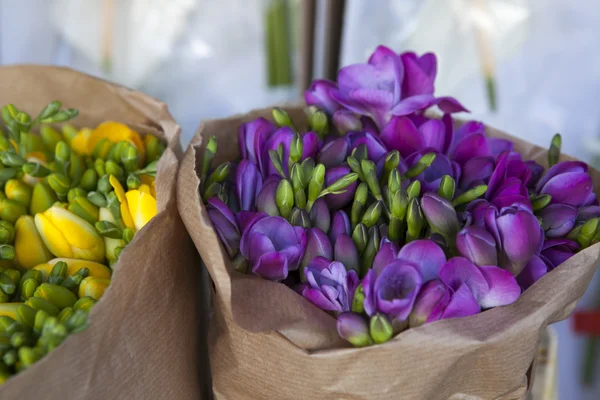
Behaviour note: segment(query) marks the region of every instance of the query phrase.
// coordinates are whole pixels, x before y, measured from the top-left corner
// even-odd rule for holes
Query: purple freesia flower
[[[340,137],[332,140],[325,144],[320,151],[317,156],[317,162],[323,164],[327,168],[339,166],[345,163],[348,153],[349,147],[349,143],[346,137]]]
[[[319,257],[323,257],[327,259],[333,259],[333,251],[331,243],[327,235],[319,228],[306,229],[306,249],[301,263],[301,267],[305,267],[311,263],[314,258]]]
[[[225,247],[228,254],[232,259],[235,256],[239,248],[241,239],[240,232],[235,216],[226,204],[216,197],[213,197],[207,200],[207,212],[221,241]]]
[[[240,125],[239,130],[239,144],[241,157],[259,166],[259,160],[262,156],[267,141],[277,128],[273,123],[261,117],[247,123]]]
[[[455,181],[459,180],[461,175],[461,168],[457,163],[453,162],[446,156],[440,153],[436,153],[436,157],[432,164],[421,173],[414,178],[422,183],[422,192],[437,192],[442,178],[446,175],[448,175],[456,180]],[[427,150],[423,150],[418,152],[414,153],[405,160],[405,164],[410,167],[416,164],[421,157],[430,152]]]
[[[511,153],[505,151],[498,156],[495,168],[488,182],[488,189],[486,193],[486,198],[499,208],[516,205],[522,206],[531,210],[531,205],[526,185],[531,175],[531,171],[522,161],[511,156]]]
[[[331,228],[329,232],[329,237],[334,244],[339,235],[344,234],[351,236],[351,225],[350,220],[346,212],[342,210],[337,210],[333,215],[331,224]]]
[[[337,88],[336,83],[326,80],[314,80],[306,92],[304,97],[307,105],[311,106],[315,106],[324,111],[330,115],[334,114],[335,111],[341,107],[331,95],[331,91]]]
[[[541,257],[534,255],[529,261],[521,273],[517,276],[517,280],[522,289],[526,290],[549,271],[549,267],[546,263]]]
[[[591,205],[597,203],[596,197],[593,191],[592,179],[588,173],[588,168],[587,164],[577,161],[563,161],[550,168],[537,184],[536,189],[539,194],[549,194],[552,198],[551,203],[558,203],[570,205],[575,207]]]
[[[342,263],[335,261],[331,261],[322,257],[317,257],[312,260],[305,270],[308,286],[303,290],[302,295],[314,304],[325,311],[344,312],[350,311],[354,292],[359,282],[358,276],[354,270],[347,271]]]
[[[440,280],[457,293],[460,289],[464,290],[464,285],[468,288],[472,296],[483,309],[506,305],[513,303],[519,297],[521,290],[514,276],[509,272],[496,266],[487,266],[477,267],[467,259],[462,257],[454,257],[445,264],[440,271]],[[469,296],[465,294],[465,308],[469,307],[468,302]]]
[[[238,165],[236,173],[236,190],[241,210],[252,211],[256,208],[256,199],[262,187],[262,178],[256,164],[247,160],[243,159]]]
[[[474,157],[465,162],[462,168],[458,186],[460,189],[465,191],[478,185],[487,184],[495,168],[495,162],[493,157],[487,156],[483,156],[481,157]]]
[[[397,245],[384,237],[381,242],[379,250],[374,259],[372,268],[376,276],[377,276],[385,269],[387,265],[396,260],[401,260],[412,263],[418,270],[424,282],[437,278],[441,268],[446,262],[446,257],[443,250],[432,240],[426,239],[420,240],[416,240],[406,244],[399,249]]]
[[[257,196],[256,203],[257,211],[265,213],[272,216],[279,216],[280,214],[278,207],[276,203],[276,191],[281,180],[280,176],[272,175],[264,181],[261,189]]]
[[[383,142],[376,136],[369,132],[350,132],[346,137],[349,142],[349,153],[353,151],[357,147],[364,144],[366,146],[368,154],[368,158],[372,161],[376,163],[388,152],[388,150]]]
[[[290,225],[288,221],[281,217],[267,216],[262,218],[256,219],[247,225],[240,242],[240,249],[242,256],[248,260],[252,271],[261,277],[272,280],[284,280],[288,275],[288,271],[297,269],[303,257],[306,245],[306,235],[303,228]]]
[[[422,279],[421,275],[413,263],[402,260],[395,260],[385,266],[377,276],[373,269],[369,270],[363,279],[362,283],[365,297],[364,304],[365,311],[370,317],[378,312],[383,313],[398,321],[404,321],[409,315],[411,311],[416,297],[422,284]]]
[[[347,270],[359,271],[360,263],[360,258],[355,243],[349,235],[343,233],[338,236],[333,244],[334,245],[333,252],[333,259],[340,262],[344,265]]]
[[[404,97],[408,97],[426,94],[433,95],[435,78],[437,73],[437,60],[435,54],[431,53],[426,53],[419,57],[413,52],[406,52],[400,55],[404,68],[405,74],[405,78],[402,83],[402,93]]]
[[[485,218],[485,224],[487,229],[493,236],[498,246],[499,252],[499,265],[510,272],[515,276],[519,274],[534,255],[539,253],[542,247],[544,236],[543,231],[536,217],[528,210],[516,207],[505,207],[499,212],[492,207],[486,209]]]
[[[380,129],[388,122],[392,115],[408,115],[416,111],[420,111],[437,104],[445,112],[452,112],[467,111],[464,107],[453,98],[435,98],[432,93],[421,93],[424,91],[429,92],[433,85],[428,83],[435,72],[432,67],[431,56],[425,56],[423,62],[409,55],[404,56],[410,65],[405,75],[405,67],[401,56],[384,46],[379,46],[372,55],[366,64],[354,64],[343,68],[339,71],[337,80],[338,88],[330,90],[331,96],[340,104],[354,113],[371,117]],[[401,93],[403,86],[407,88],[408,94]]]
[[[406,116],[400,116],[398,117],[393,117],[384,127],[381,131],[380,136],[389,149],[399,151],[402,157],[407,157],[416,152],[421,151],[428,150],[446,154],[451,143],[451,138],[445,124],[440,120],[436,119],[428,119],[424,122],[418,125],[410,118]]]
[[[456,246],[461,255],[468,259],[477,266],[492,265],[497,265],[497,254],[496,243],[493,236],[483,228],[473,225],[466,227],[459,232],[456,238]]]

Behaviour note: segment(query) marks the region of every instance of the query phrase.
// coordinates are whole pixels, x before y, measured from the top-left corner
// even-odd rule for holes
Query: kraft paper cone
[[[64,68],[37,66],[12,66],[0,68],[0,105],[11,103],[35,116],[50,101],[59,100],[67,107],[77,108],[81,114],[71,122],[77,126],[95,127],[106,120],[120,121],[143,134],[150,133],[167,140],[168,147],[158,165],[156,187],[159,213],[140,231],[126,248],[115,266],[110,287],[90,313],[90,327],[83,332],[72,335],[59,347],[25,371],[16,375],[0,386],[0,399],[44,399],[48,400],[81,399],[200,399],[198,344],[198,325],[191,323],[197,316],[199,303],[197,296],[198,259],[176,208],[176,179],[180,149],[179,138],[180,128],[168,112],[166,105],[139,92],[122,87]]]
[[[525,399],[530,386],[527,377],[541,338],[547,326],[568,316],[586,289],[600,258],[600,243],[579,253],[545,276],[523,293],[517,302],[469,317],[438,321],[404,332],[385,344],[355,349],[337,337],[335,319],[284,285],[236,272],[221,245],[199,196],[199,180],[197,176],[205,143],[212,134],[219,138],[219,151],[216,162],[238,158],[238,126],[260,116],[270,118],[270,108],[243,115],[203,122],[184,157],[178,179],[179,209],[185,224],[210,274],[214,287],[209,334],[209,344],[214,396],[218,399],[463,399]],[[488,135],[512,139],[524,159],[533,159],[547,166],[547,150],[488,127]],[[301,107],[286,108],[301,131],[305,120]],[[596,188],[600,190],[600,173],[592,169],[591,174]]]

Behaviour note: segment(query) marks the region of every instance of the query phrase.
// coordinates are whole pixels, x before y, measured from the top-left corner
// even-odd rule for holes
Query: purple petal
[[[320,144],[320,140],[317,134],[313,131],[305,133],[302,137],[303,145],[303,149],[302,160],[308,158],[312,158],[316,157],[319,149]]]
[[[252,267],[252,271],[257,275],[263,278],[276,281],[282,280],[286,278],[288,274],[288,267],[287,258],[278,252],[272,252],[263,255]]]
[[[494,171],[491,176],[488,183],[488,189],[486,193],[486,198],[490,199],[492,195],[497,191],[498,187],[502,184],[506,177],[506,172],[508,161],[509,152],[502,152],[496,160],[496,165]]]
[[[329,236],[332,243],[335,243],[338,236],[342,234],[351,235],[351,229],[350,220],[346,212],[342,210],[337,210],[333,215]]]
[[[412,311],[409,318],[410,327],[420,326],[421,324],[432,322],[440,319],[444,311],[450,300],[450,293],[448,288],[440,281],[436,279],[428,282],[423,285],[417,297]]]
[[[463,166],[459,187],[463,190],[467,190],[477,185],[486,184],[489,180],[494,170],[495,163],[493,158],[489,157],[476,157],[467,161]]]
[[[499,217],[496,222],[503,246],[503,250],[510,261],[510,266],[501,265],[507,267],[514,275],[518,275],[538,249],[543,238],[538,220],[534,215],[526,211],[518,211],[513,214],[506,214]]]
[[[259,164],[259,158],[266,144],[267,140],[276,129],[276,126],[269,121],[261,117],[247,123],[240,125],[238,134],[239,140],[240,153],[243,159],[247,159],[255,164]]]
[[[462,317],[473,315],[480,312],[480,306],[467,285],[462,283],[454,292],[451,296],[450,300],[443,313],[440,319],[444,319]]]
[[[434,86],[435,72],[431,76],[430,63],[426,63],[430,70],[424,70],[421,66],[419,60],[414,53],[405,53],[400,56],[404,66],[405,76],[402,85],[402,93],[404,97],[408,97],[421,94],[428,94],[432,95],[434,92]]]
[[[467,137],[473,134],[485,134],[485,126],[482,122],[476,121],[468,121],[460,126],[455,132],[454,137],[455,144],[461,141]]]
[[[442,121],[434,119],[428,121],[419,127],[420,132],[422,137],[423,145],[426,148],[432,149],[439,152],[443,152],[444,148],[446,137],[445,127]]]
[[[536,188],[538,192],[545,186],[548,181],[555,177],[564,173],[571,173],[578,172],[587,173],[588,167],[585,163],[577,161],[564,161],[556,164],[549,169],[546,173],[539,181]]]
[[[483,228],[475,226],[469,226],[459,232],[456,239],[456,246],[461,255],[462,255],[478,266],[487,265],[497,265],[497,254],[496,243],[493,236]]]
[[[321,229],[315,228],[310,228],[306,233],[307,243],[302,265],[306,266],[315,258],[319,256],[331,260],[333,256],[333,252],[331,244],[328,237]]]
[[[382,130],[380,136],[383,142],[387,145],[390,150],[398,150],[402,157],[407,157],[411,154],[419,150],[423,147],[423,140],[419,131],[413,122],[408,117],[393,117],[390,121]]]
[[[441,120],[445,127],[445,134],[446,134],[444,146],[443,153],[447,155],[454,141],[454,123],[451,114],[444,114]]]
[[[397,254],[397,258],[402,260],[409,261],[416,265],[420,273],[421,273],[423,282],[438,278],[440,269],[446,262],[446,257],[443,251],[436,243],[431,240],[415,240],[403,246]]]
[[[262,178],[257,166],[253,163],[243,159],[238,166],[236,174],[236,190],[241,210],[252,211],[255,207],[256,199],[262,187]]]
[[[572,256],[573,256],[578,247],[577,243],[568,239],[551,239],[545,241],[541,253],[549,263],[549,268],[556,268]]]
[[[247,258],[252,261],[258,260],[265,254],[269,253],[276,252],[276,249],[269,237],[265,235],[260,233],[255,233],[250,239],[250,243],[248,249],[249,253],[247,254]]]
[[[595,218],[600,217],[600,206],[595,205],[593,206],[588,206],[580,207],[578,210],[577,221],[580,222],[584,222],[592,218]]]
[[[313,105],[323,110],[331,116],[339,107],[339,105],[331,95],[331,90],[337,88],[337,85],[333,82],[326,80],[314,80],[311,84],[309,88],[305,93],[305,100],[308,105]]]
[[[552,195],[551,203],[561,203],[576,206],[584,204],[594,189],[591,177],[587,173],[577,172],[568,172],[557,175],[546,182],[539,193]]]
[[[259,212],[263,212],[269,215],[274,216],[278,216],[280,215],[278,207],[276,203],[276,192],[281,179],[277,175],[272,175],[264,182],[260,191],[257,196],[256,201],[256,207]]]
[[[462,257],[452,257],[442,268],[439,274],[441,281],[454,290],[458,290],[462,284],[466,284],[475,298],[482,298],[490,289],[489,284],[486,280],[480,269],[477,267],[467,259]]]
[[[354,113],[348,110],[340,109],[335,112],[332,119],[335,126],[340,134],[344,135],[348,132],[357,131],[362,131],[362,123],[360,118]]]
[[[331,210],[337,210],[342,208],[349,204],[353,199],[358,183],[354,182],[346,188],[344,193],[336,194],[329,194],[325,196],[325,200]],[[350,168],[343,166],[327,169],[325,177],[325,182],[326,186],[330,185],[340,178],[347,175],[351,172]]]
[[[334,260],[342,263],[348,271],[352,270],[357,271],[359,270],[360,260],[356,247],[351,237],[343,233],[339,235],[334,243]]]
[[[372,268],[376,276],[380,274],[385,267],[397,258],[398,250],[398,246],[384,237],[381,241],[379,250],[375,256],[373,263]]]
[[[488,144],[490,148],[493,157],[495,158],[501,153],[505,151],[511,152],[513,150],[514,146],[513,142],[507,139],[495,138],[488,138]]]
[[[369,159],[377,163],[388,151],[383,142],[376,136],[370,133],[358,132],[354,132],[347,134],[347,138],[350,142],[350,151],[354,150],[357,147],[362,144],[363,144],[367,147]]]
[[[423,110],[427,108],[436,103],[436,99],[430,94],[422,94],[409,97],[402,100],[390,111],[391,115],[400,116],[405,116],[417,111]]]
[[[329,231],[331,220],[330,212],[324,199],[319,197],[314,203],[310,211],[309,216],[313,227],[318,228],[326,233]]]
[[[451,113],[466,112],[470,111],[462,105],[459,101],[452,97],[446,96],[436,98],[433,104],[437,105],[440,110],[444,113]]]
[[[482,266],[479,269],[487,282],[489,286],[489,290],[476,298],[483,309],[506,305],[510,304],[516,301],[520,295],[521,289],[514,276],[509,272],[496,266]]]
[[[348,141],[344,138],[338,138],[330,142],[323,146],[317,157],[318,163],[322,163],[326,168],[329,168],[341,165],[345,162],[349,147]]]
[[[476,157],[480,157],[491,156],[491,152],[486,138],[484,134],[479,134],[472,134],[466,137],[457,143],[453,153],[453,159],[461,165],[465,164],[469,160]]]
[[[282,158],[284,171],[288,171],[289,148],[294,134],[290,127],[282,127],[277,130],[269,139],[267,142],[261,158],[259,166],[264,176],[274,175],[278,174],[270,159],[268,152],[269,150],[273,150],[277,151],[280,145],[282,146],[283,150]]]
[[[365,318],[359,314],[350,312],[346,312],[339,315],[337,319],[337,329],[339,336],[356,346],[362,346],[367,345],[372,342],[370,337],[368,324]]]
[[[576,208],[563,204],[550,204],[538,213],[538,215],[542,220],[542,226],[546,234],[546,237],[552,238],[553,237],[561,237],[567,235],[572,230],[575,225],[578,213]]]
[[[312,288],[308,287],[303,290],[302,295],[318,307],[326,311],[342,311],[337,302],[332,302],[328,297],[324,295],[322,291]]]
[[[529,261],[521,273],[517,277],[517,281],[524,291],[525,290],[535,283],[538,280],[548,272],[548,267],[544,261],[538,256],[533,256]]]

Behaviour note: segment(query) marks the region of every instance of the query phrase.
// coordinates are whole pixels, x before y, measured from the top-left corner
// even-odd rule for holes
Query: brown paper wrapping
[[[179,209],[185,224],[214,282],[213,310],[209,328],[209,345],[214,394],[217,399],[425,399],[524,399],[528,391],[527,374],[546,326],[567,317],[586,289],[600,258],[600,243],[581,252],[541,279],[524,293],[516,303],[469,317],[439,321],[406,331],[385,344],[357,349],[352,348],[337,337],[334,319],[284,285],[236,272],[221,245],[199,196],[196,170],[200,163],[204,144],[211,135],[217,135],[220,144],[217,162],[237,158],[238,126],[259,116],[270,118],[270,110],[264,109],[247,114],[202,123],[183,159],[178,179]],[[547,151],[488,127],[489,135],[510,138],[524,157],[545,164]],[[286,109],[299,127],[304,119],[301,107]],[[600,172],[590,171],[596,188],[600,188]]]
[[[197,341],[198,325],[192,323],[198,311],[197,288],[197,257],[176,209],[176,179],[178,164],[180,128],[168,112],[166,105],[143,94],[64,68],[37,66],[12,66],[0,68],[0,105],[12,103],[35,116],[51,100],[61,100],[65,107],[79,108],[80,115],[73,121],[73,125],[93,127],[106,120],[121,121],[141,133],[151,133],[167,140],[168,147],[158,165],[156,187],[159,212],[126,248],[115,266],[111,286],[90,313],[90,327],[83,332],[70,336],[63,344],[27,370],[10,379],[0,387],[0,399],[200,399],[198,350]]]

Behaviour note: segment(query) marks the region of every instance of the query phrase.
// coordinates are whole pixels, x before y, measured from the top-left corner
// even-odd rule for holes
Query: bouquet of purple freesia
[[[522,379],[533,360],[539,333],[547,324],[566,317],[588,283],[599,254],[583,250],[600,241],[600,211],[592,183],[600,178],[587,165],[560,155],[561,137],[556,134],[544,155],[533,146],[491,130],[479,121],[458,122],[452,115],[467,109],[452,97],[434,97],[435,55],[398,54],[380,45],[366,63],[341,68],[337,82],[315,80],[305,94],[307,109],[280,108],[204,123],[183,162],[179,180],[179,205],[182,217],[212,276],[216,294],[211,356],[215,392],[234,397],[247,394],[249,385],[256,397],[295,398],[297,389],[312,398],[396,398],[400,389],[406,398],[446,398],[461,392],[490,399],[523,395],[528,381]],[[295,371],[292,381],[271,366],[283,360]],[[240,153],[217,142],[232,139],[234,126]],[[533,284],[561,265],[570,271],[543,279],[543,287]],[[344,341],[362,349],[334,352]],[[581,268],[564,262],[576,254]],[[435,115],[429,111],[435,105],[443,113]],[[199,198],[206,207],[188,203]],[[225,251],[218,250],[215,231]],[[268,362],[269,374],[260,372]],[[342,367],[344,374],[331,373]]]
[[[397,54],[380,45],[366,64],[352,65],[341,70],[337,82],[315,81],[306,93],[308,132],[299,131],[285,110],[273,109],[273,122],[260,117],[239,127],[240,162],[224,162],[211,171],[211,160],[218,146],[214,137],[206,148],[202,173],[202,196],[213,224],[238,271],[285,283],[318,307],[337,316],[339,334],[356,347],[385,342],[403,330],[437,320],[467,316],[516,301],[522,291],[579,250],[600,241],[600,230],[596,233],[600,211],[586,163],[568,161],[558,162],[561,138],[557,134],[551,142],[548,171],[534,161],[524,161],[510,140],[487,137],[484,124],[472,120],[454,130],[452,113],[466,110],[456,99],[432,95],[437,61],[431,52],[418,58],[414,53]],[[427,116],[424,112],[435,104],[445,113],[440,119]]]

